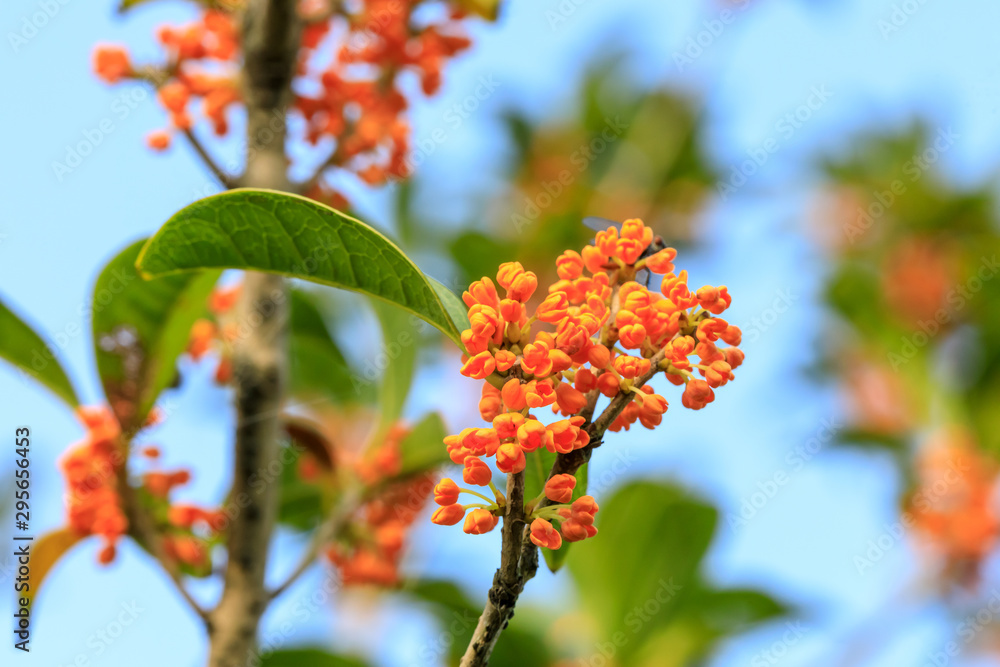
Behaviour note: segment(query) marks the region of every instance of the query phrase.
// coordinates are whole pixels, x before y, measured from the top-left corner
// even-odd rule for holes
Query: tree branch
[[[514,612],[514,607],[526,581],[521,571],[521,552],[526,524],[524,516],[524,472],[507,474],[507,502],[502,531],[502,541],[501,564],[495,575],[485,608],[479,620],[471,641],[461,661],[461,667],[471,667],[475,665],[486,665],[500,635]]]
[[[226,189],[231,189],[235,187],[239,179],[238,177],[232,177],[223,170],[211,156],[202,142],[197,137],[191,128],[186,128],[182,131],[188,141],[205,164]]]
[[[316,530],[305,553],[296,567],[285,580],[268,594],[269,599],[277,598],[291,587],[309,568],[317,559],[323,546],[335,538],[357,509],[362,497],[357,489],[352,489],[338,504],[336,508]]]
[[[520,522],[524,526],[514,534],[509,534],[507,517],[504,524],[501,568],[497,572],[482,615],[461,663],[461,667],[486,667],[500,634],[513,615],[516,603],[527,582],[536,575],[538,567],[538,549],[528,536],[529,527],[523,513],[523,472],[519,500],[521,507]],[[592,451],[601,445],[606,431],[634,398],[635,394],[630,391],[620,393],[613,399],[597,419],[584,427],[592,439],[586,447],[557,456],[547,479],[559,474],[574,474],[591,459]],[[634,381],[634,387],[642,387],[660,371],[659,364],[665,357],[665,350],[661,350],[650,359],[650,370]],[[508,480],[508,515],[512,504],[510,474]],[[554,504],[546,498],[542,498],[539,508]],[[597,398],[592,404],[587,404],[592,415]],[[516,554],[516,558],[511,565],[512,554]]]
[[[170,578],[182,597],[207,626],[209,622],[209,614],[191,595],[184,584],[182,575],[175,562],[166,555],[161,538],[153,526],[151,518],[138,500],[135,490],[127,482],[126,475],[120,474],[118,482],[118,490],[128,522],[129,536],[146,549],[160,565]]]
[[[257,626],[270,598],[265,586],[267,555],[277,516],[278,491],[276,484],[263,482],[263,471],[280,457],[280,414],[288,376],[287,329],[289,302],[286,283],[280,275],[247,272],[236,310],[236,318],[248,325],[249,334],[233,342],[233,360],[237,416],[232,496],[241,509],[229,526],[223,594],[218,605],[211,614],[209,667],[243,667],[255,661]],[[294,0],[249,0],[243,15],[241,42],[244,53],[242,85],[247,107],[247,164],[240,185],[290,191],[285,150],[286,110],[292,98],[291,83],[295,70],[301,27]]]

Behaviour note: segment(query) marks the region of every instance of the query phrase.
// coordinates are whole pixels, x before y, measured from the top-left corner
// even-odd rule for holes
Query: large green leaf
[[[458,297],[434,285],[396,245],[375,229],[338,211],[303,197],[267,190],[240,189],[205,198],[183,209],[172,217],[147,244],[139,257],[138,266],[145,276],[153,277],[206,268],[234,268],[276,273],[362,293],[384,300],[415,314],[439,329],[460,345],[460,325],[454,321],[452,313],[461,308]]]
[[[143,280],[134,267],[145,240],[130,245],[110,261],[98,277],[94,288],[92,325],[97,367],[108,400],[124,429],[130,430],[141,424],[163,389],[170,385],[176,375],[176,358],[186,349],[192,324],[207,313],[207,299],[220,275],[218,270],[169,275],[153,280]]]
[[[371,377],[376,373],[381,373],[381,383],[379,389],[379,406],[381,411],[380,432],[385,433],[402,415],[416,369],[418,334],[411,317],[399,309],[390,307],[379,301],[371,300],[380,323],[382,335],[382,346],[374,359],[366,361],[365,378]]]
[[[669,623],[679,600],[698,584],[697,571],[711,540],[717,520],[717,511],[675,487],[648,482],[636,482],[624,487],[602,506],[597,516],[600,535],[574,546],[574,557],[568,560],[569,569],[576,580],[582,602],[599,622],[605,638],[626,631],[631,641],[622,649],[621,663],[629,664],[624,653],[639,648],[645,637]],[[645,610],[649,620],[637,619],[636,609]]]
[[[525,483],[525,498],[528,502],[541,494],[557,455],[544,449],[540,449],[526,454]],[[541,548],[541,552],[547,565],[552,572],[557,572],[563,565],[571,547],[571,542],[564,541],[560,548],[556,550]],[[586,494],[588,464],[584,464],[577,471],[575,476],[577,481],[573,491],[572,501]]]
[[[0,302],[0,357],[10,362],[24,373],[48,388],[72,407],[78,405],[79,401],[71,382],[51,349],[31,327]]]
[[[336,655],[319,648],[300,648],[298,649],[287,649],[264,653],[261,657],[260,666],[265,667],[366,667],[367,663],[359,658]]]
[[[304,399],[329,399],[336,404],[346,404],[370,401],[374,393],[362,383],[358,383],[356,374],[333,339],[316,302],[315,296],[299,289],[292,289],[291,294],[291,333],[290,348],[291,368],[290,387],[292,395]]]

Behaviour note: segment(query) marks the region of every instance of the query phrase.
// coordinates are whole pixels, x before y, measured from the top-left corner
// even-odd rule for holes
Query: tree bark
[[[288,308],[287,287],[281,276],[247,272],[237,307],[238,336],[233,345],[233,370],[236,389],[237,426],[231,499],[239,510],[229,527],[223,594],[209,621],[210,667],[246,667],[256,655],[257,627],[270,597],[265,585],[268,549],[276,521],[278,490],[266,470],[279,457],[279,416],[286,389],[288,372],[287,337]],[[286,118],[298,49],[300,27],[293,0],[249,0],[243,19],[242,40],[244,55],[243,91],[248,113],[246,169],[239,185],[289,191],[285,150]]]

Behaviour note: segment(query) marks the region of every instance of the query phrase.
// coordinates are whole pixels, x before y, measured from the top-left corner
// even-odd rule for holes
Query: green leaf
[[[35,540],[31,547],[30,564],[30,588],[21,594],[28,599],[30,604],[36,597],[43,582],[51,570],[64,555],[84,537],[70,528],[62,528],[42,535]]]
[[[265,653],[261,657],[260,667],[367,667],[368,663],[358,658],[332,654],[321,648],[301,648],[297,649],[288,649]]]
[[[624,487],[602,506],[597,516],[598,536],[575,546],[575,557],[568,562],[569,570],[577,582],[581,600],[600,623],[604,637],[610,637],[617,632],[627,631],[631,641],[622,649],[621,664],[630,664],[625,653],[639,648],[644,637],[668,623],[679,600],[698,584],[697,571],[710,543],[717,520],[716,510],[676,487],[648,482],[637,482]],[[652,600],[657,612],[635,629],[629,627],[630,613],[637,608],[645,608]]]
[[[141,424],[161,392],[172,383],[176,375],[176,359],[187,347],[192,323],[208,314],[207,299],[220,275],[219,271],[196,272],[166,276],[153,280],[143,280],[135,268],[135,262],[146,241],[142,240],[130,245],[110,261],[100,274],[94,286],[92,327],[97,367],[109,403],[126,432]]]
[[[339,405],[370,401],[374,393],[363,384],[355,381],[357,377],[328,330],[314,296],[303,290],[291,289],[290,391],[293,396],[305,399],[327,398]]]
[[[416,369],[417,349],[417,331],[411,319],[405,312],[373,299],[372,304],[380,323],[382,336],[382,346],[374,361],[369,363],[374,368],[383,367],[379,392],[379,404],[381,412],[380,433],[384,434],[402,415]]]
[[[235,268],[276,273],[366,294],[396,305],[424,319],[460,345],[460,329],[441,300],[440,291],[394,243],[372,227],[331,208],[300,196],[265,190],[240,189],[209,197],[194,203],[174,215],[147,244],[137,262],[143,274],[152,277],[206,268]]]
[[[450,462],[443,440],[447,434],[444,423],[438,413],[429,413],[410,430],[409,434],[400,442],[400,452],[401,458],[400,475],[406,476],[430,470]]]
[[[50,348],[32,328],[0,302],[0,357],[10,362],[28,376],[45,386],[72,407],[77,407],[79,401],[71,382]]]
[[[550,472],[555,462],[557,455],[544,449],[540,449],[533,452],[526,453],[525,484],[525,501],[530,501],[542,493]],[[564,541],[558,550],[540,548],[546,564],[553,573],[557,572],[563,565],[571,547],[571,542]],[[577,483],[573,491],[572,501],[587,494],[587,474],[588,464],[584,464],[578,470],[575,476]]]

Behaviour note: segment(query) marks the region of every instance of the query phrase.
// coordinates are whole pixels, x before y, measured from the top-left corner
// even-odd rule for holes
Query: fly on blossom
[[[620,233],[623,227],[622,223],[598,216],[589,216],[583,218],[583,224],[596,232],[602,232],[610,227],[614,227]],[[668,247],[661,236],[656,235],[650,244],[640,256],[640,260],[650,256]],[[643,283],[647,288],[650,287],[652,275],[650,271],[644,269],[639,271],[636,277],[637,282]]]

